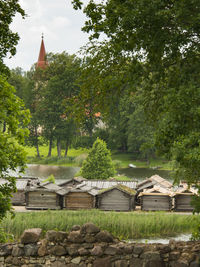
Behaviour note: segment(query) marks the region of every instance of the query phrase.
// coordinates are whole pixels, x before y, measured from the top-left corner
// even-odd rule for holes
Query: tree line
[[[132,95],[128,88],[119,94],[118,97],[110,101],[107,113],[102,110],[96,103],[96,90],[98,85],[91,80],[91,73],[87,74],[87,70],[93,60],[90,58],[81,59],[74,55],[64,52],[59,54],[47,53],[48,66],[44,69],[38,68],[34,64],[29,71],[25,72],[19,68],[14,69],[10,71],[9,83],[15,87],[16,91],[16,95],[24,101],[26,108],[30,110],[31,116],[30,122],[28,126],[29,132],[29,136],[26,140],[26,144],[32,146],[36,147],[37,157],[40,157],[39,145],[46,143],[49,145],[48,157],[51,157],[52,146],[57,146],[57,156],[61,158],[61,149],[65,150],[64,156],[67,157],[67,153],[70,146],[76,147],[91,147],[97,136],[107,142],[108,147],[114,151],[131,152],[137,157],[147,159],[155,155],[155,148],[153,138],[154,132],[153,128],[145,118],[139,95]],[[87,98],[82,102],[82,92],[81,88],[86,86],[87,82]],[[120,91],[122,85],[111,81],[112,86],[117,90]],[[110,81],[116,79],[114,72],[110,77]],[[98,78],[93,76],[93,79]]]

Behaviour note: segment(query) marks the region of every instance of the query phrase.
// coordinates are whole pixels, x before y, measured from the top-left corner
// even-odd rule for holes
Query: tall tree
[[[25,15],[25,14],[24,10],[20,7],[19,2],[18,0],[6,0],[8,1],[1,0],[0,3],[0,11],[1,9],[0,16],[0,20],[1,24],[0,31],[0,73],[8,73],[8,69],[3,62],[3,58],[7,56],[11,56],[15,55],[16,51],[16,46],[19,40],[19,36],[18,33],[11,32],[10,25],[13,19],[16,14],[20,14],[24,19]]]
[[[108,38],[101,45],[107,48],[103,63],[108,66],[107,62],[124,59],[125,57],[129,64],[128,80],[135,85],[135,81],[140,82],[139,86],[135,86],[131,89],[143,91],[143,104],[145,112],[156,130],[156,145],[159,149],[160,153],[163,153],[176,160],[178,169],[178,177],[190,181],[198,182],[200,175],[200,159],[199,155],[200,147],[200,115],[199,110],[200,96],[199,91],[200,47],[200,29],[199,24],[200,2],[196,0],[188,2],[187,0],[179,1],[168,1],[162,0],[148,1],[144,0],[124,1],[112,0],[97,2],[90,0],[84,9],[84,12],[88,18],[82,30],[90,33],[90,40],[94,41],[103,33]],[[82,3],[78,0],[73,1],[75,9],[82,8]],[[105,86],[104,91],[108,90]]]
[[[3,58],[9,54],[14,55],[16,51],[15,47],[19,39],[18,34],[11,31],[9,27],[15,14],[19,13],[24,17],[24,13],[17,0],[10,0],[6,1],[0,0],[0,19],[1,23],[0,34],[0,108],[0,177],[8,181],[0,186],[0,222],[6,214],[6,212],[11,210],[11,202],[10,198],[12,193],[16,190],[15,185],[15,179],[10,174],[9,170],[16,171],[18,166],[22,172],[25,167],[25,154],[22,148],[19,144],[22,144],[24,140],[24,136],[27,131],[23,128],[27,122],[28,118],[27,119],[28,112],[24,110],[22,101],[14,94],[14,89],[6,80],[5,73],[8,73],[8,68],[3,63]]]
[[[43,114],[42,119],[43,133],[45,137],[49,140],[50,145],[49,154],[50,157],[51,153],[51,145],[54,139],[56,139],[58,156],[61,157],[61,142],[64,141],[65,143],[65,156],[67,156],[68,148],[73,138],[75,129],[75,125],[71,117],[66,112],[66,102],[75,95],[79,89],[76,85],[75,82],[79,74],[80,60],[73,55],[69,55],[64,52],[60,54],[49,54],[48,57],[49,66],[45,70],[46,79],[46,83],[42,90],[42,95],[41,100],[39,104],[39,111]]]

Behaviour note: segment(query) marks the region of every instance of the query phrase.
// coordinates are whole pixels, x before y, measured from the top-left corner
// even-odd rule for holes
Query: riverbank
[[[92,222],[101,228],[110,232],[114,235],[121,239],[133,239],[157,237],[170,237],[185,233],[192,233],[196,227],[200,222],[200,216],[198,215],[175,214],[163,212],[114,212],[106,212],[94,209],[96,210],[86,210],[74,211],[66,210],[54,211],[50,210],[37,212],[17,212],[13,220],[9,216],[3,220],[2,225],[3,229],[5,229],[6,233],[12,234],[17,240],[25,229],[36,228],[42,228],[44,232],[51,229],[63,231],[69,231],[73,225],[81,225],[87,222]]]
[[[86,157],[89,151],[88,149],[69,149],[67,157],[64,157],[64,149],[61,154],[63,156],[59,159],[56,155],[56,148],[52,148],[52,157],[47,157],[48,151],[48,146],[43,145],[45,146],[40,146],[40,152],[41,156],[40,158],[36,157],[36,149],[33,147],[24,147],[25,150],[27,154],[28,163],[31,164],[42,164],[62,166],[72,166],[72,167],[76,166],[80,167],[83,161]],[[162,170],[172,170],[172,162],[170,162],[162,158],[152,158],[147,161],[145,160],[139,160],[134,158],[134,154],[130,153],[112,153],[112,158],[116,166],[116,168],[126,168],[131,164],[139,168],[150,168]]]

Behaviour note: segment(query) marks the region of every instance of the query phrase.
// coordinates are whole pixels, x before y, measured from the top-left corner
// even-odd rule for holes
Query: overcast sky
[[[76,53],[80,47],[87,43],[88,37],[86,33],[81,32],[81,28],[84,24],[85,18],[81,11],[74,11],[70,0],[19,0],[20,4],[28,16],[23,20],[18,14],[14,19],[11,28],[14,32],[19,32],[20,40],[17,46],[17,53],[13,58],[5,60],[6,65],[10,68],[20,67],[24,70],[29,70],[34,63],[37,62],[41,41],[41,36],[44,32],[44,40],[46,52],[60,53],[64,51],[70,54]],[[87,2],[87,0],[82,2]]]

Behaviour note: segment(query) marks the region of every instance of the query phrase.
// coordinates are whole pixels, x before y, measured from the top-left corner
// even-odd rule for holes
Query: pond
[[[56,180],[70,179],[74,177],[74,176],[80,169],[80,167],[74,167],[54,166],[49,165],[33,164],[28,164],[27,167],[26,172],[21,176],[27,176],[38,177],[42,179],[45,179],[52,174],[53,174]],[[138,180],[143,180],[150,177],[155,174],[157,174],[166,179],[171,180],[170,177],[170,171],[160,170],[155,170],[148,168],[125,168],[123,169],[119,169],[118,172],[119,174],[128,176],[126,177],[132,178]],[[17,176],[17,174],[14,175]]]
[[[155,243],[168,244],[170,240],[181,241],[190,241],[190,239],[192,235],[193,234],[181,234],[174,237],[158,238],[141,239],[133,239],[128,241],[128,242],[143,243],[151,244]]]

